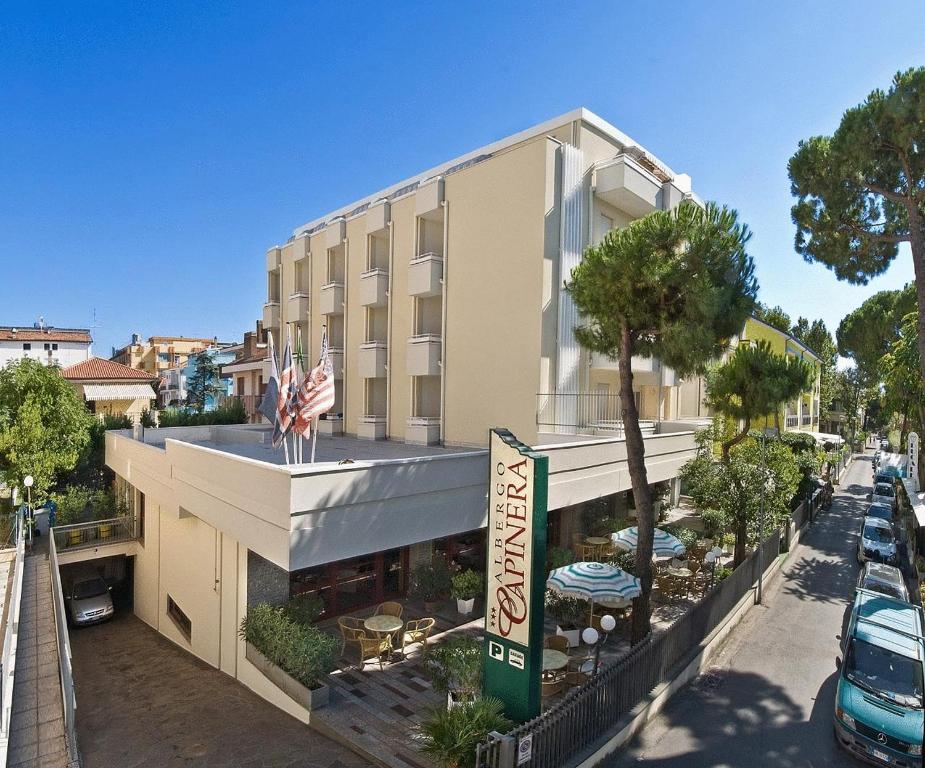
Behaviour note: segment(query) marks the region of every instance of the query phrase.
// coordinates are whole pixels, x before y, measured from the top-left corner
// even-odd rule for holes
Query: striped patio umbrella
[[[682,556],[685,552],[685,546],[678,538],[658,528],[654,528],[653,553],[657,557],[672,556]],[[627,551],[635,551],[638,544],[638,530],[636,526],[632,526],[613,533],[611,538],[615,546]]]
[[[595,562],[578,562],[550,571],[546,587],[567,596],[589,599],[593,602],[603,600],[632,599],[641,595],[641,587],[638,578],[612,565]]]

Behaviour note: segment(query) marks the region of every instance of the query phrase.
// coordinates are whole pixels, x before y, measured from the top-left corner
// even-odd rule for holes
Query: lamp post
[[[724,550],[719,546],[715,546],[705,554],[705,561],[711,565],[711,575],[710,588],[712,589],[715,584],[715,575],[716,565]]]
[[[32,541],[32,515],[31,488],[35,482],[31,475],[26,475],[23,480],[23,484],[26,488],[27,500],[27,518],[26,522],[28,527],[28,539],[31,547]]]
[[[756,597],[756,604],[761,604],[763,595],[763,543],[765,519],[765,489],[771,479],[766,477],[767,472],[766,465],[766,447],[768,438],[777,436],[778,432],[777,428],[766,428],[762,431],[761,442],[761,468],[763,477],[761,488],[758,528],[757,560],[758,564],[758,577]]]
[[[601,617],[601,627],[605,634],[602,638],[601,635],[594,627],[588,627],[583,630],[582,635],[582,640],[588,645],[594,647],[594,668],[593,675],[597,675],[599,667],[600,648],[606,640],[610,632],[616,627],[616,622],[613,616],[606,614]]]

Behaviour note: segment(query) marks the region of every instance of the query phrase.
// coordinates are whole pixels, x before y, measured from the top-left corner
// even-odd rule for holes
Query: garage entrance
[[[66,585],[76,579],[92,575],[101,576],[112,589],[111,596],[115,613],[132,613],[133,609],[134,585],[134,572],[135,556],[118,555],[93,559],[75,563],[63,564],[59,567],[62,583]]]

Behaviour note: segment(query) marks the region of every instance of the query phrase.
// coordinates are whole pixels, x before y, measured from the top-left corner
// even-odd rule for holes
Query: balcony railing
[[[540,432],[552,432],[624,437],[623,418],[623,410],[620,395],[608,393],[580,393],[574,394],[542,393],[537,396],[537,425]],[[657,429],[656,422],[649,420],[640,420],[640,427],[643,435],[654,435]]]
[[[795,415],[786,415],[785,420],[785,426],[788,428],[793,428],[799,426],[800,419],[799,415],[793,414]]]
[[[94,547],[134,540],[138,534],[134,515],[63,526],[55,526],[52,530],[56,550],[60,552],[88,547]]]
[[[811,415],[805,413],[802,417],[802,425],[804,426],[808,426],[812,423],[812,419]]]

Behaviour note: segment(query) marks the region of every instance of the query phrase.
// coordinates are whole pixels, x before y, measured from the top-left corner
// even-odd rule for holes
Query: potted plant
[[[447,707],[451,708],[461,703],[473,700],[478,694],[481,688],[482,672],[482,643],[476,638],[470,635],[461,634],[450,637],[431,650],[423,659],[423,666],[436,692],[447,696]]]
[[[436,556],[430,563],[423,563],[414,568],[411,577],[410,593],[412,597],[422,600],[426,611],[431,612],[436,610],[451,588],[451,578],[449,569],[443,557]]]
[[[570,647],[579,647],[582,628],[586,624],[589,613],[589,607],[587,602],[578,598],[564,596],[553,590],[547,590],[545,597],[545,610],[557,620],[557,633],[567,638]]]
[[[313,626],[302,624],[290,618],[285,609],[263,603],[250,608],[242,621],[239,633],[246,643],[246,658],[281,690],[306,709],[311,710],[325,705],[329,697],[329,688],[323,681],[334,668],[339,645],[336,639]]]
[[[422,723],[416,735],[422,752],[432,758],[440,768],[474,768],[477,744],[485,740],[489,732],[507,733],[514,725],[503,715],[503,703],[497,699],[488,697],[479,699],[451,709],[433,711]]]
[[[483,574],[474,570],[468,569],[452,575],[451,594],[457,602],[457,611],[462,615],[468,615],[473,612],[475,599],[484,591],[484,579]]]

